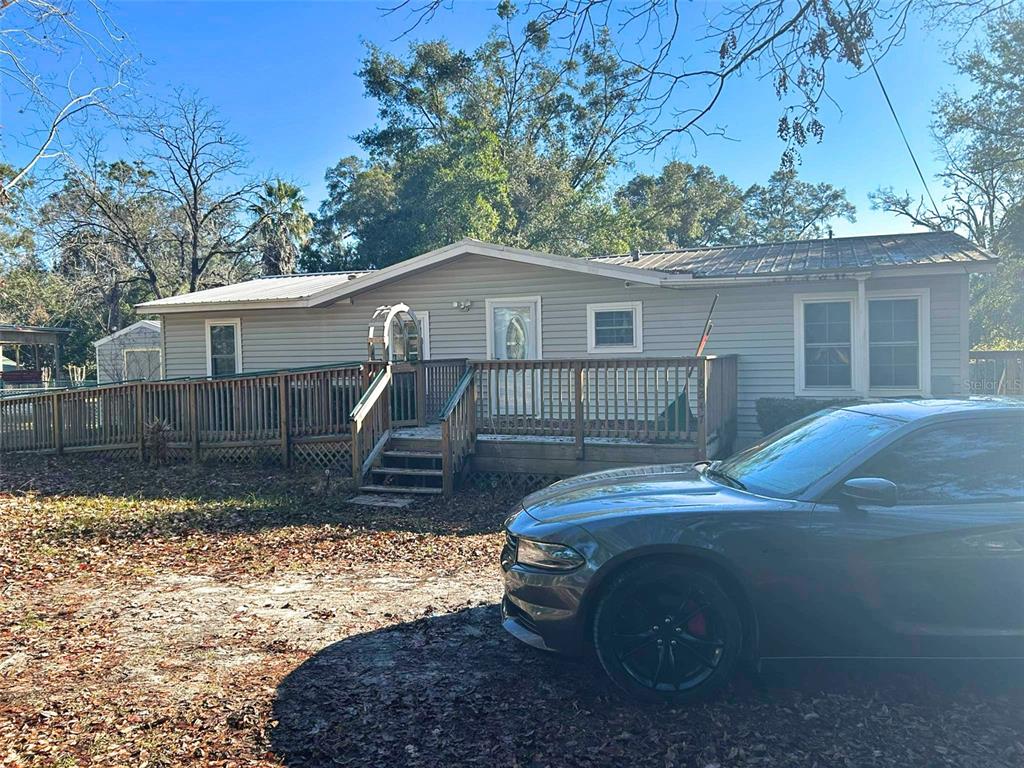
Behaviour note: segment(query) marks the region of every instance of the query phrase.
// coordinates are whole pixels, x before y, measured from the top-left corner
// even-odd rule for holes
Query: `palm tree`
[[[259,221],[256,231],[262,258],[263,273],[267,275],[290,274],[294,272],[299,251],[310,235],[313,224],[311,217],[304,208],[305,197],[299,187],[280,179],[265,182],[256,202],[250,207],[250,211]]]

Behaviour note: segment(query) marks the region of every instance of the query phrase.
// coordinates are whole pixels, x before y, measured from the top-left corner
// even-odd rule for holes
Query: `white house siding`
[[[587,357],[586,304],[626,301],[643,301],[643,353],[599,356],[619,357],[692,355],[714,293],[720,293],[707,354],[739,354],[739,426],[741,438],[750,439],[759,435],[753,403],[762,396],[794,396],[794,293],[856,291],[856,282],[830,279],[719,288],[669,289],[626,285],[623,281],[478,256],[468,256],[402,279],[326,308],[303,310],[257,310],[211,313],[168,314],[164,316],[165,367],[167,377],[206,375],[205,319],[239,317],[242,325],[242,365],[245,372],[359,360],[365,358],[367,325],[375,306],[403,302],[430,315],[430,349],[432,358],[463,357],[481,359],[486,356],[485,299],[541,296],[542,354],[545,359]],[[891,278],[867,283],[867,291],[929,287],[931,315],[932,390],[935,395],[958,394],[967,341],[961,338],[961,285],[966,276]],[[452,308],[454,302],[473,302],[468,312]]]

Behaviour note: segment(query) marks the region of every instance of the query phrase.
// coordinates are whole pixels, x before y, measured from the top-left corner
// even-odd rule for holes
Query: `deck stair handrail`
[[[441,426],[441,449],[444,495],[449,496],[454,492],[456,480],[462,471],[468,457],[474,452],[476,443],[476,417],[475,380],[474,371],[470,368],[465,371],[439,414]]]
[[[391,401],[392,371],[390,366],[386,366],[377,372],[360,399],[350,413],[351,429],[351,447],[353,476],[357,484],[361,484],[363,479],[377,457],[386,446],[391,434]]]

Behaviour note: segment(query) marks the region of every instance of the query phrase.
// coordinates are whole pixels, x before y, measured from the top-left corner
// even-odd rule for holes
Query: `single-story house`
[[[969,344],[969,274],[993,269],[994,256],[954,233],[929,232],[720,247],[687,248],[594,258],[573,258],[465,240],[376,271],[269,277],[139,304],[138,312],[161,316],[163,375],[168,378],[214,376],[365,360],[368,323],[377,306],[407,303],[421,323],[424,358],[466,358],[477,360],[641,359],[694,355],[714,296],[719,295],[705,355],[737,355],[737,429],[741,441],[759,436],[754,403],[761,397],[944,396],[966,394]]]
[[[128,381],[163,379],[162,356],[161,325],[159,321],[143,319],[94,342],[96,359],[97,383],[104,384]]]

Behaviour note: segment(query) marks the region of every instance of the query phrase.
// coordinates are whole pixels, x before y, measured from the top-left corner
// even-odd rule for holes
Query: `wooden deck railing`
[[[677,358],[475,361],[470,364],[475,372],[478,430],[483,433],[573,437],[581,457],[587,438],[619,438],[653,442],[694,442],[703,456],[714,442],[724,447],[731,439],[735,426],[737,369],[735,356],[718,357],[681,357]]]
[[[972,395],[995,395],[1024,396],[1024,350],[971,350],[969,357],[969,388]]]
[[[441,432],[441,448],[444,495],[450,495],[454,491],[455,481],[462,471],[468,456],[472,454],[475,448],[477,432],[476,427],[475,378],[473,370],[466,370],[457,383],[448,401],[443,407],[440,414]]]
[[[427,423],[439,420],[441,412],[445,408],[452,393],[459,384],[468,367],[468,362],[466,358],[452,358],[454,359],[428,360],[423,362],[424,394],[425,411],[424,418]]]
[[[737,362],[735,357],[702,357],[468,362],[459,359],[390,366],[377,363],[354,363],[325,368],[209,379],[128,383],[0,399],[0,451],[89,451],[146,453],[146,425],[160,419],[167,446],[197,461],[210,454],[240,459],[274,454],[287,466],[295,456],[331,451],[332,462],[351,452],[353,476],[361,478],[394,427],[401,423],[424,425],[437,413],[447,438],[445,482],[450,484],[474,446],[477,433],[562,437],[574,441],[578,458],[583,457],[587,440],[620,439],[649,442],[691,443],[699,457],[718,455],[729,449],[736,427]],[[396,394],[398,376],[408,380]]]
[[[280,453],[282,463],[288,464],[293,445],[349,438],[350,413],[365,391],[367,377],[359,363],[330,368],[210,379],[127,383],[0,399],[0,451],[137,451],[141,456],[145,451],[145,426],[159,419],[163,426],[164,438],[171,449],[188,449],[197,461],[201,450],[262,449]]]

